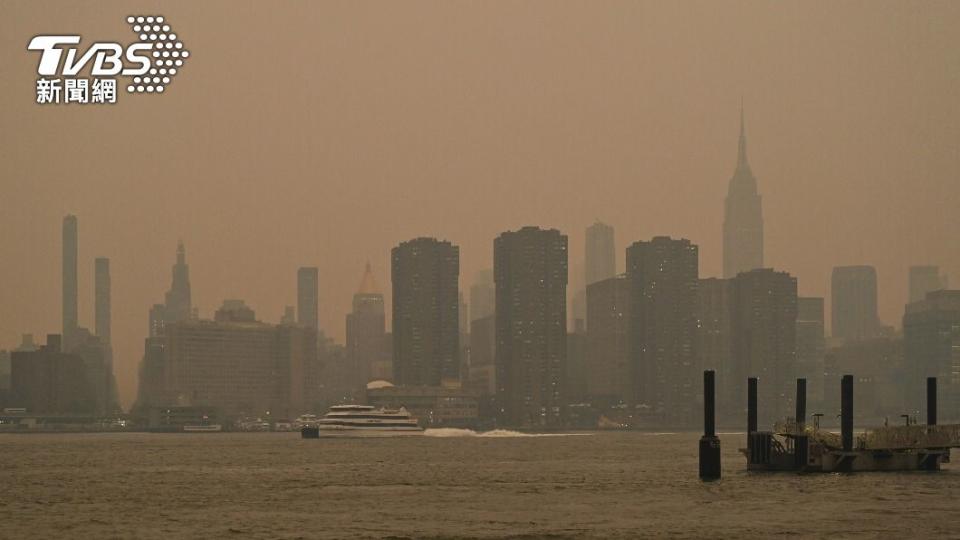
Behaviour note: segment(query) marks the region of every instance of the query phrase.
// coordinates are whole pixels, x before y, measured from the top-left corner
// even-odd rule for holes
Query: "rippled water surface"
[[[955,463],[939,473],[882,473],[837,475],[748,474],[736,450],[744,436],[723,435],[724,479],[702,484],[696,477],[697,434],[606,433],[541,437],[463,436],[449,432],[427,437],[303,440],[295,433],[231,434],[116,434],[0,435],[0,538],[169,538],[173,537],[288,538],[438,538],[721,537],[768,536],[957,537],[960,533],[960,470]]]

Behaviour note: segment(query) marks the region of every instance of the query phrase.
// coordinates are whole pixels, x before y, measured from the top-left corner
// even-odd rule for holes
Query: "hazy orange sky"
[[[195,303],[208,318],[225,298],[244,298],[264,321],[275,321],[295,299],[296,267],[315,264],[321,271],[321,327],[342,342],[345,314],[368,259],[389,298],[389,249],[400,241],[425,234],[448,239],[461,246],[461,284],[467,287],[475,271],[491,264],[493,237],[526,224],[558,228],[570,236],[572,266],[583,257],[583,229],[597,218],[616,226],[619,269],[627,243],[657,235],[685,236],[700,245],[702,277],[720,274],[723,199],[736,159],[739,101],[746,103],[749,156],[764,202],[766,264],[796,274],[801,295],[829,296],[830,268],[842,264],[872,264],[878,268],[882,320],[900,327],[909,264],[938,264],[960,284],[960,2],[447,2],[0,2],[0,347],[16,347],[20,334],[60,332],[60,226],[67,212],[80,218],[80,325],[93,327],[93,259],[111,257],[116,371],[125,405],[133,401],[149,306],[164,299],[179,237],[186,243]],[[42,106],[35,104],[38,54],[25,49],[34,34],[78,33],[85,41],[133,41],[124,17],[131,14],[164,15],[193,55],[162,96],[120,95],[116,106]]]

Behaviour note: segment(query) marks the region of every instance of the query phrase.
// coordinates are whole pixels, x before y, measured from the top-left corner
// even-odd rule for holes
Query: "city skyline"
[[[960,0],[660,0],[452,2],[448,0],[197,2],[0,0],[0,316],[0,443],[4,473],[2,538],[585,538],[941,537],[956,529],[960,433]]]
[[[960,125],[948,66],[960,65],[954,27],[960,15],[953,5],[925,10],[904,7],[919,22],[904,26],[901,12],[833,6],[823,10],[796,8],[807,20],[803,33],[773,8],[651,6],[647,12],[616,6],[602,13],[577,6],[557,7],[543,21],[531,10],[508,14],[498,5],[457,11],[442,6],[424,19],[393,7],[394,29],[344,6],[358,26],[348,32],[332,20],[293,10],[276,16],[286,35],[318,30],[332,46],[313,49],[307,81],[280,92],[263,81],[288,81],[294,58],[272,63],[246,94],[208,75],[239,61],[217,49],[220,40],[245,42],[238,30],[257,23],[251,13],[235,13],[235,24],[213,31],[223,7],[213,3],[171,13],[193,38],[192,72],[159,101],[122,104],[102,111],[40,110],[27,89],[0,104],[4,117],[19,128],[0,135],[0,146],[8,150],[2,187],[19,201],[0,217],[2,229],[18,231],[0,241],[6,261],[0,324],[0,348],[15,348],[22,332],[41,337],[61,327],[60,220],[72,212],[82,221],[78,276],[79,326],[93,327],[93,256],[109,256],[115,367],[125,406],[133,402],[148,310],[170,286],[169,266],[179,237],[189,247],[193,303],[205,318],[226,298],[242,298],[270,321],[296,300],[290,277],[300,265],[319,267],[321,329],[341,343],[358,270],[369,259],[377,276],[389,275],[389,248],[408,238],[437,235],[461,246],[461,281],[492,265],[492,239],[500,232],[530,225],[558,229],[570,237],[570,262],[582,261],[583,229],[597,218],[615,227],[619,262],[628,243],[664,234],[700,245],[700,277],[721,275],[723,199],[735,160],[741,95],[749,118],[750,165],[760,179],[764,205],[765,265],[796,275],[801,296],[829,297],[832,266],[863,264],[877,268],[881,321],[900,327],[910,265],[937,265],[947,275],[960,276],[955,153]],[[2,59],[18,81],[36,69],[36,59],[22,50],[34,28],[9,22],[39,17],[38,9],[24,4],[3,5]],[[75,13],[43,12],[47,24],[114,32],[99,9]],[[572,20],[583,26],[577,54],[552,54],[560,35],[570,35]],[[248,50],[253,61],[296,44],[283,35],[272,36],[278,49]],[[133,113],[155,126],[132,138],[126,120]],[[103,144],[118,162],[95,168],[90,159]],[[136,157],[147,144],[166,159],[145,165]],[[90,121],[98,126],[97,137],[76,141]],[[681,22],[695,25],[698,35],[669,31]],[[373,50],[355,47],[358,34],[371,35]],[[203,127],[189,119],[199,109],[211,111]],[[476,25],[477,17],[502,19],[502,27]],[[453,35],[462,37],[464,46],[436,47]],[[547,30],[532,37],[526,30],[535,22]],[[435,70],[454,73],[437,84]],[[344,61],[336,55],[345,48],[355,51]],[[383,279],[388,311],[392,292]],[[374,72],[384,80],[370,86]]]

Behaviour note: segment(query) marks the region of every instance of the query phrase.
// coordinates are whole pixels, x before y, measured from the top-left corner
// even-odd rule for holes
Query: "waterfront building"
[[[631,368],[634,375],[632,404],[642,406],[651,412],[651,417],[667,426],[680,427],[694,426],[699,422],[700,412],[697,404],[702,385],[698,351],[698,247],[685,239],[674,239],[660,236],[648,241],[636,242],[626,249],[627,277],[630,289],[630,346]]]
[[[417,238],[400,244],[392,250],[392,267],[393,357],[394,385],[439,386],[459,383],[460,362],[459,357],[459,248],[449,242],[430,238]]]
[[[145,406],[183,406],[216,408],[231,417],[244,414],[277,418],[293,418],[313,407],[319,385],[319,373],[316,331],[304,326],[274,325],[256,321],[254,312],[240,300],[227,300],[217,312],[214,321],[190,319],[166,325],[162,338],[148,339],[141,375],[150,377],[150,384],[140,386],[147,391],[140,398]]]
[[[568,238],[555,229],[546,230],[535,227],[525,227],[517,231],[504,232],[494,240],[494,275],[496,291],[496,375],[498,419],[500,425],[522,427],[556,427],[561,426],[564,402],[563,377],[567,358],[566,309],[566,292],[568,276]]]

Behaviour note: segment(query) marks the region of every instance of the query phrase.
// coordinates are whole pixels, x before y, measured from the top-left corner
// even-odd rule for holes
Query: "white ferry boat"
[[[418,424],[416,419],[403,407],[395,410],[365,405],[337,405],[331,407],[329,412],[322,418],[318,419],[312,427],[320,437],[335,436],[382,436],[421,435],[424,430]],[[304,431],[312,429],[310,427],[304,427]],[[308,433],[303,433],[304,437],[309,437]]]

